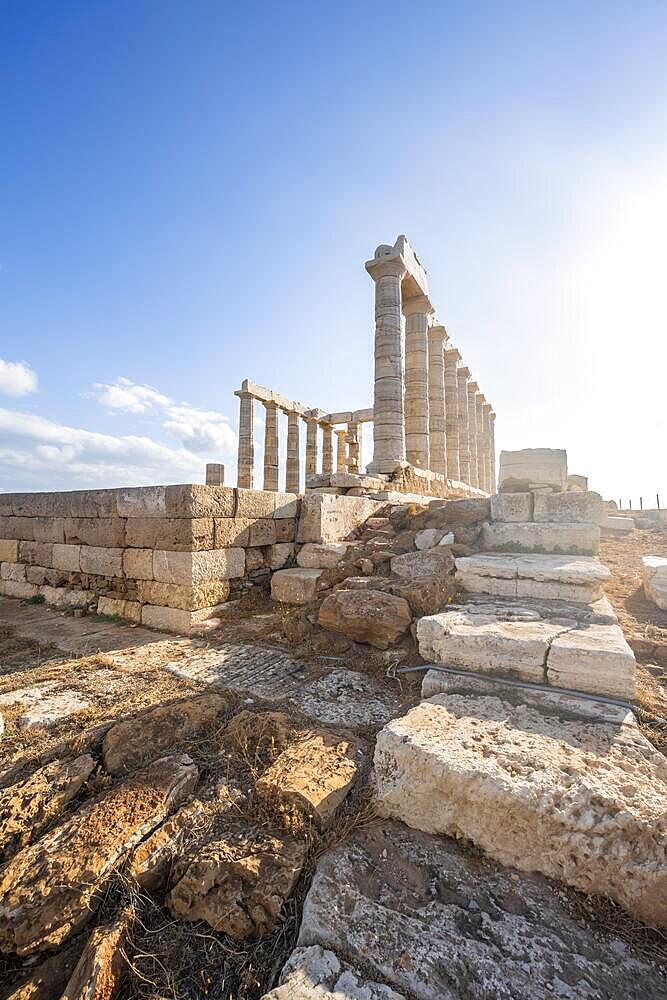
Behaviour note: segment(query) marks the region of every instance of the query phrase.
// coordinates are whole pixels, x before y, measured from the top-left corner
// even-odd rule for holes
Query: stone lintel
[[[288,399],[281,394],[255,383],[252,380],[246,379],[242,383],[240,390],[236,391],[235,395],[240,395],[244,393],[248,393],[263,403],[274,403],[277,407],[285,412],[297,412],[300,416],[304,416],[312,410],[306,405],[296,401]]]
[[[372,407],[351,411],[339,411],[334,413],[324,414],[318,419],[322,422],[333,425],[343,423],[364,423],[373,422],[374,418],[374,412]]]

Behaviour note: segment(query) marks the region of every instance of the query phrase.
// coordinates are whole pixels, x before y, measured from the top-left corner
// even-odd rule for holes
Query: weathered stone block
[[[140,581],[138,589],[140,602],[144,604],[159,605],[189,611],[193,611],[214,606],[226,601],[230,592],[230,583],[226,580],[206,580],[193,585],[181,585],[152,581]]]
[[[290,542],[282,542],[271,546],[268,560],[270,569],[274,571],[282,569],[293,555],[295,548],[294,544]]]
[[[195,484],[167,486],[165,495],[167,516],[188,518],[231,517],[235,515],[236,501],[236,490],[230,487]]]
[[[271,596],[274,601],[291,604],[307,604],[314,600],[317,593],[317,584],[323,570],[313,569],[293,568],[295,569],[282,569],[274,573],[271,580]]]
[[[591,555],[597,553],[599,546],[600,529],[596,523],[516,523],[494,522],[483,526],[480,539],[481,547],[488,551],[498,550]]]
[[[104,576],[122,577],[122,564],[123,548],[105,548],[85,545],[80,547],[80,569],[82,573],[86,573]]]
[[[250,535],[249,530],[251,524],[253,523],[251,518],[239,517],[214,518],[215,530],[215,548],[240,547],[245,547],[249,545],[249,539]]]
[[[0,578],[7,581],[26,582],[26,565],[22,563],[6,562],[0,563]]]
[[[0,594],[9,597],[24,599],[28,599],[36,595],[39,591],[38,587],[30,583],[26,582],[2,579],[0,577]]]
[[[275,518],[276,542],[293,542],[296,540],[297,520],[294,518]]]
[[[167,512],[166,501],[166,492],[167,486],[157,486],[123,488],[116,490],[116,504],[117,512],[120,517],[165,517]]]
[[[310,542],[325,543],[349,540],[360,526],[370,517],[379,514],[385,506],[382,502],[362,497],[336,496],[318,493],[305,495],[302,504],[298,532],[298,542]]]
[[[125,620],[139,623],[141,620],[141,604],[138,602],[101,596],[98,601],[97,611],[99,615],[112,616],[117,616]]]
[[[249,547],[245,550],[246,554],[245,569],[247,574],[254,572],[265,567],[264,553],[264,549],[259,547]]]
[[[30,517],[6,516],[0,516],[0,536],[7,540],[34,540],[34,523],[35,519]]]
[[[541,448],[513,451],[501,451],[500,456],[499,479],[500,491],[505,492],[506,488],[514,485],[525,486],[530,484],[551,486],[560,491],[564,489],[567,481],[567,455],[565,450]]]
[[[249,530],[249,546],[262,546],[275,544],[276,538],[275,522],[273,519],[261,518],[250,522]]]
[[[299,516],[300,504],[300,498],[298,494],[278,492],[274,494],[275,498],[275,507],[273,517],[277,519],[295,519]]]
[[[597,492],[569,492],[567,493],[555,493],[548,495],[536,495],[534,499],[534,521],[539,522],[562,523],[571,523],[583,522],[598,525],[604,513],[604,506],[602,498]]]
[[[153,558],[153,573],[155,580],[160,582],[189,585],[213,579],[224,580],[243,576],[245,572],[245,551],[241,548],[228,548],[201,552],[187,552],[155,550]]]
[[[333,592],[326,597],[319,611],[319,624],[332,631],[339,632],[351,639],[385,649],[399,641],[409,629],[412,619],[410,604],[403,598],[377,590],[342,590]]]
[[[125,543],[125,519],[117,517],[77,518],[69,517],[64,519],[64,526],[65,542],[69,544],[83,544],[101,547],[122,547]]]
[[[153,580],[153,550],[148,548],[126,548],[123,553],[122,565],[124,575],[129,578],[139,580]]]
[[[598,600],[603,596],[602,584],[611,577],[611,573],[596,557],[528,554],[480,554],[456,559],[456,581],[466,591],[506,597],[529,597],[568,600],[585,603]]]
[[[337,543],[307,543],[302,546],[297,557],[297,563],[300,567],[313,569],[332,568],[345,558],[349,545],[354,543],[339,542]]]
[[[618,625],[586,625],[569,630],[558,636],[551,645],[546,663],[548,683],[555,686],[630,700],[635,698],[635,658]]]
[[[19,542],[17,540],[9,539],[0,539],[0,561],[8,561],[13,562],[18,561]]]
[[[32,523],[32,539],[39,542],[45,542],[60,543],[65,541],[64,524],[65,526],[65,518],[45,517],[36,517],[31,519]]]
[[[18,543],[19,549],[19,560],[8,560],[11,561],[21,561],[31,565],[46,567],[52,567],[52,558],[53,544],[49,543],[30,541],[23,541]]]
[[[277,494],[273,492],[239,488],[236,492],[237,496],[236,509],[229,515],[254,520],[258,518],[272,518],[276,510],[276,498]]]
[[[645,595],[660,608],[667,610],[667,558],[656,556],[643,556],[642,561],[642,576]]]
[[[168,632],[185,635],[197,630],[200,625],[208,619],[215,616],[218,606],[191,611],[167,607],[150,605],[142,605],[142,624],[148,627]]]
[[[134,517],[127,519],[127,526],[125,532],[125,541],[128,547],[145,548],[179,551],[192,551],[209,550],[214,547],[214,518],[156,517]]]
[[[491,517],[492,521],[509,522],[529,522],[533,520],[533,493],[528,492],[524,493],[516,493],[498,494],[491,497]]]
[[[435,548],[422,551],[409,552],[391,558],[391,572],[402,579],[412,580],[424,577],[438,577],[443,578],[449,576],[455,568],[455,560],[448,548],[439,546]]]
[[[52,549],[52,564],[54,569],[70,572],[79,572],[81,569],[81,545],[76,545],[55,543]]]
[[[27,581],[40,587],[47,585],[54,587],[63,586],[68,582],[68,574],[61,570],[45,567],[33,565],[28,565],[26,569],[26,577]]]

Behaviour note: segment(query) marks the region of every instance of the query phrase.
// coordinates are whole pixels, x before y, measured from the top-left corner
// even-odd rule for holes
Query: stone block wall
[[[81,607],[163,629],[185,632],[215,614],[216,609],[233,594],[269,578],[271,572],[286,565],[294,555],[300,498],[293,494],[199,485],[182,485],[52,493],[0,494],[0,594],[27,600],[41,595],[47,603],[59,607]]]

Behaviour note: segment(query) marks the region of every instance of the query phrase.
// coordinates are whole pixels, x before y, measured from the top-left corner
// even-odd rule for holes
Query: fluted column
[[[287,437],[286,482],[286,492],[300,493],[300,448],[299,444],[300,438],[300,414],[294,411],[287,411],[288,422]]]
[[[278,412],[276,402],[264,402],[265,410],[264,473],[263,490],[277,491],[279,483],[279,452],[278,429]]]
[[[468,484],[474,487],[479,487],[477,452],[477,431],[476,408],[476,399],[479,389],[478,384],[474,381],[470,381],[467,386],[468,402],[468,436],[470,460],[470,466]]]
[[[357,422],[352,421],[347,424],[346,442],[348,447],[348,456],[347,463],[349,473],[358,474],[360,470],[360,457],[359,426]]]
[[[374,455],[368,470],[377,473],[391,473],[398,467],[405,464],[405,430],[403,397],[402,322],[402,306],[401,281],[405,273],[405,267],[401,259],[386,260],[379,258],[367,263],[366,267],[375,283],[375,370],[374,393]]]
[[[317,474],[317,420],[313,417],[306,417],[306,442],[305,465],[305,471],[306,477]]]
[[[254,398],[251,393],[239,389],[236,393],[240,401],[238,450],[237,481],[238,487],[252,489],[254,480],[254,415],[253,411],[254,405]]]
[[[347,454],[346,439],[347,431],[344,429],[336,429],[335,432],[337,440],[336,457],[336,472],[347,472]]]
[[[446,418],[446,445],[447,477],[452,480],[461,480],[459,464],[460,460],[459,449],[459,402],[457,376],[457,366],[461,356],[457,348],[451,347],[445,350],[445,367],[444,371],[445,383]]]
[[[470,481],[470,456],[468,399],[467,388],[470,371],[466,366],[460,366],[457,371],[458,424],[458,445],[460,481],[468,485]]]
[[[333,446],[332,435],[333,429],[331,424],[322,421],[319,425],[322,430],[322,474],[329,475],[334,471],[333,462]]]
[[[447,476],[446,418],[444,348],[448,337],[444,326],[437,324],[430,327],[428,331],[428,383],[429,405],[429,436],[430,470],[443,476]]]
[[[429,319],[434,310],[428,298],[423,294],[403,300],[403,312],[406,318],[405,347],[405,427],[406,457],[408,462],[418,468],[430,469],[429,435],[428,360],[428,331]]]
[[[496,414],[491,410],[489,414],[489,443],[490,473],[491,478],[490,487],[490,492],[494,494],[497,490],[496,467],[495,434],[495,424]]]
[[[483,407],[483,432],[485,463],[485,482],[484,489],[489,493],[494,492],[492,480],[491,455],[490,430],[490,414],[492,411],[492,406],[486,401]]]
[[[480,392],[478,392],[475,399],[476,411],[477,451],[477,465],[478,487],[483,490],[486,490],[486,464],[488,460],[486,453],[486,445],[484,435],[483,407],[486,401],[484,395]]]

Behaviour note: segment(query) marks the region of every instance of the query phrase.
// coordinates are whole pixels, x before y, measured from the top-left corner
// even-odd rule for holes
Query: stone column
[[[429,404],[428,391],[429,381],[428,358],[428,333],[429,319],[434,311],[428,298],[423,294],[403,300],[403,312],[406,318],[405,347],[405,427],[406,457],[408,462],[418,468],[430,469],[429,432]]]
[[[264,462],[264,473],[263,490],[277,491],[279,483],[279,450],[278,427],[278,417],[277,404],[273,402],[264,402],[266,412],[265,421]]]
[[[312,417],[306,417],[306,442],[305,465],[305,473],[306,477],[317,474],[317,428],[318,424],[316,418]]]
[[[478,487],[486,492],[486,465],[488,461],[484,431],[483,407],[486,401],[484,395],[478,391],[475,402],[476,408],[477,450],[477,465]]]
[[[444,371],[445,385],[446,425],[446,445],[447,477],[452,480],[458,480],[462,478],[459,467],[460,458],[459,451],[459,404],[457,378],[457,365],[461,357],[459,351],[453,347],[445,349],[445,367]]]
[[[431,471],[447,477],[446,413],[444,349],[448,336],[444,326],[437,324],[430,327],[428,333],[428,384],[429,406],[429,447]]]
[[[347,454],[346,439],[347,431],[344,429],[336,429],[335,432],[337,438],[336,461],[336,472],[347,472]]]
[[[332,425],[326,422],[320,422],[319,426],[321,427],[323,436],[322,445],[322,474],[330,476],[333,471],[333,458]]]
[[[238,487],[252,489],[254,480],[254,416],[253,412],[254,398],[249,392],[240,390],[236,392],[240,400],[238,452],[237,479]]]
[[[206,463],[206,485],[215,486],[224,486],[224,478],[225,468],[223,464],[215,463]]]
[[[483,432],[485,460],[485,484],[484,488],[489,494],[494,492],[492,479],[493,475],[491,464],[490,418],[490,413],[493,411],[491,405],[486,401],[483,407]]]
[[[375,371],[374,394],[374,450],[373,459],[368,471],[375,473],[390,473],[405,463],[405,433],[403,391],[401,280],[405,273],[405,266],[401,259],[383,260],[379,258],[367,264],[367,268],[375,283]]]
[[[468,482],[470,486],[479,487],[478,468],[478,451],[477,430],[476,407],[476,399],[479,389],[478,385],[475,381],[470,381],[467,386],[468,404],[468,436],[470,460],[470,466]]]
[[[497,493],[496,464],[495,439],[495,424],[496,414],[491,410],[489,414],[489,449],[490,471],[490,493]]]
[[[457,369],[458,431],[458,446],[460,481],[464,483],[469,483],[470,471],[469,424],[467,385],[470,372],[466,366],[462,366]]]
[[[299,413],[295,411],[286,411],[288,419],[287,440],[286,477],[286,490],[290,493],[300,493],[300,422],[301,418]]]
[[[360,435],[359,424],[356,422],[348,422],[347,427],[346,442],[348,446],[348,471],[353,474],[359,474],[360,470]]]

